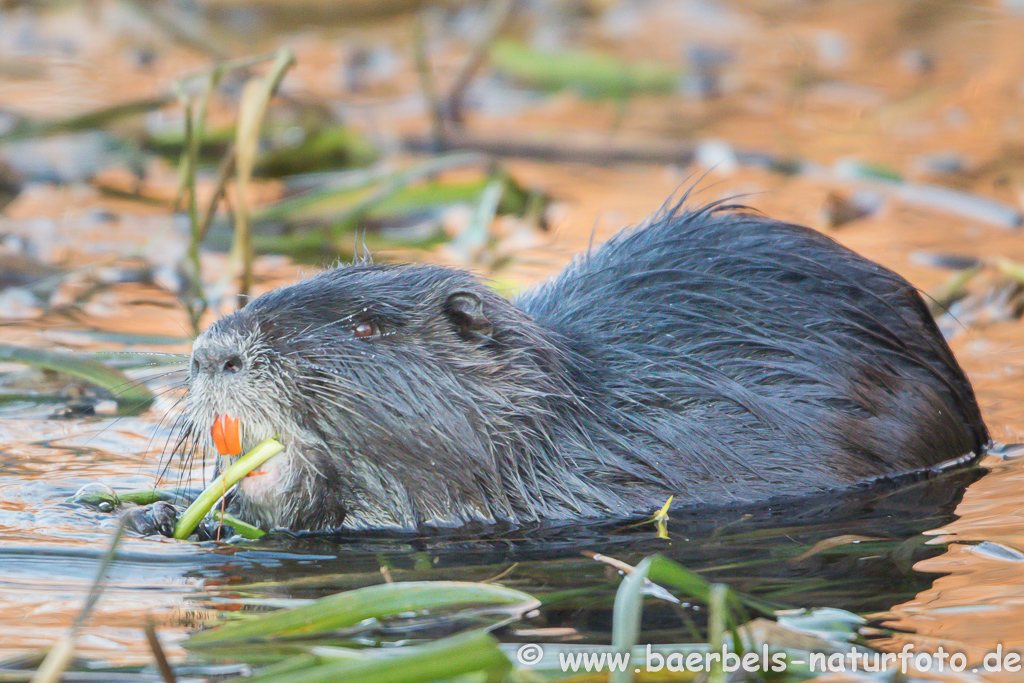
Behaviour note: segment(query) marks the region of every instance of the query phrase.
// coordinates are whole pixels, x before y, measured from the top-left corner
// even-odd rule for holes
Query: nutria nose
[[[211,375],[222,374],[234,374],[243,368],[243,362],[240,356],[230,349],[220,348],[199,347],[194,349],[192,355],[192,375],[202,372]]]

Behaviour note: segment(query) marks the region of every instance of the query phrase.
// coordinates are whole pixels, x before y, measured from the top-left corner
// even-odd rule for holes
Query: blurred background
[[[779,219],[811,225],[904,275],[932,296],[941,324],[982,389],[982,402],[997,433],[1013,440],[1024,426],[1006,382],[1021,379],[1024,137],[1024,4],[1013,0],[987,2],[807,0],[598,0],[465,2],[262,0],[7,2],[0,7],[0,341],[37,345],[159,344],[186,352],[193,333],[252,294],[353,255],[444,263],[476,270],[509,294],[554,271],[585,246],[651,214],[667,199],[691,188],[691,205],[732,196]]]
[[[76,350],[115,363],[160,395],[149,413],[117,420],[111,393],[52,371],[64,356],[32,355],[44,372],[5,362],[0,368],[0,553],[5,555],[0,606],[0,655],[51,644],[78,610],[115,516],[83,513],[63,503],[84,483],[99,481],[146,487],[158,481],[180,375],[166,379],[111,353],[146,352],[178,365],[195,333],[251,296],[354,256],[440,263],[474,270],[509,296],[560,269],[576,253],[645,218],[687,190],[691,206],[730,197],[779,219],[809,225],[905,276],[927,294],[939,323],[972,380],[996,440],[1024,442],[1024,3],[1019,0],[494,0],[486,2],[395,0],[0,0],[0,360],[24,360],[26,351]],[[934,583],[899,552],[893,564],[915,578],[897,593],[889,573],[866,586],[860,612],[892,605],[891,621],[925,643],[953,642],[981,653],[1001,642],[1022,649],[1019,567],[1023,468],[995,454],[984,462],[994,470],[972,486],[938,540],[957,543],[916,567],[947,575]],[[142,612],[153,608],[179,636],[194,623],[194,593],[232,582],[245,560],[253,575],[300,572],[309,560],[132,540],[133,563],[122,567],[89,647],[101,652],[145,652],[138,630]],[[866,574],[860,555],[837,568],[841,581]],[[803,601],[825,605],[814,583]],[[574,564],[565,581],[575,586],[582,570]],[[376,554],[366,570],[378,580]]]

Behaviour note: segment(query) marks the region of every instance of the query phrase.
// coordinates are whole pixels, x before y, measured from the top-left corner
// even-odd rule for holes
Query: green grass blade
[[[698,574],[671,560],[660,555],[654,555],[648,577],[651,581],[675,588],[692,598],[708,603],[711,597],[711,584]],[[773,616],[776,608],[768,603],[748,595],[742,594],[735,591],[730,591],[731,599],[730,606],[734,608],[744,606],[769,616]]]
[[[437,581],[383,584],[328,596],[308,605],[289,610],[284,610],[196,634],[184,643],[184,647],[192,649],[221,644],[226,641],[289,635],[310,634],[348,627],[370,618],[380,619],[406,613],[442,608],[477,605],[514,605],[525,611],[539,606],[539,600],[525,593],[491,584]]]
[[[248,679],[249,682],[262,680],[269,681],[276,681],[284,676],[298,672],[305,671],[322,664],[322,658],[307,653],[290,657],[281,661],[258,670],[254,676]]]
[[[252,218],[256,222],[280,220],[292,220],[327,211],[341,211],[361,197],[365,191],[382,182],[393,182],[403,173],[376,169],[353,181],[320,185],[271,205],[255,210]],[[435,166],[437,172],[453,168],[484,163],[482,156],[474,154],[459,154],[435,159],[435,165],[443,162],[445,166]]]
[[[574,88],[591,97],[605,97],[622,98],[636,94],[660,94],[672,92],[682,75],[680,71],[668,66],[652,62],[629,63],[612,56],[584,50],[543,51],[532,48],[523,43],[510,40],[500,40],[493,45],[490,54],[495,67],[515,81],[541,90],[552,91]]]
[[[708,604],[709,609],[708,628],[708,641],[712,652],[724,652],[723,647],[727,633],[727,622],[729,618],[729,603],[730,595],[728,587],[722,584],[711,584]],[[724,670],[721,662],[716,660],[708,674],[708,683],[722,683],[726,680]]]
[[[142,489],[123,491],[115,491],[104,486],[102,489],[89,490],[92,488],[87,486],[65,501],[71,503],[78,503],[97,508],[102,505],[107,505],[111,510],[126,502],[138,505],[149,505],[159,501],[166,501],[173,500],[177,495],[173,492],[155,489]]]
[[[654,557],[648,557],[642,561],[628,574],[624,577],[616,593],[613,611],[612,647],[616,653],[629,653],[638,642],[644,595],[643,591]],[[633,668],[628,666],[620,670],[613,671],[609,679],[610,683],[630,683],[633,679]]]
[[[132,411],[141,409],[152,401],[153,395],[143,383],[131,380],[120,371],[85,355],[68,352],[45,349],[38,349],[4,344],[0,344],[0,359],[47,369],[73,376],[110,392],[119,406]]]
[[[238,535],[246,539],[253,540],[260,538],[265,535],[265,532],[257,527],[247,523],[228,513],[217,511],[214,514],[214,518],[226,525],[232,526]]]
[[[24,119],[7,133],[0,135],[0,142],[65,133],[70,133],[100,128],[123,118],[144,114],[163,107],[172,102],[174,98],[169,95],[158,95],[102,108],[65,118],[43,121],[35,121]]]
[[[655,582],[672,586],[690,597],[708,603],[710,596],[711,584],[699,575],[683,566],[660,555],[655,555],[651,559],[650,579]]]
[[[442,639],[427,645],[403,648],[358,660],[327,663],[284,674],[277,672],[271,677],[257,676],[248,680],[253,683],[331,683],[338,681],[349,683],[426,683],[430,681],[447,680],[473,672],[484,672],[488,681],[499,681],[511,668],[511,664],[499,648],[495,639],[484,631],[475,631]]]

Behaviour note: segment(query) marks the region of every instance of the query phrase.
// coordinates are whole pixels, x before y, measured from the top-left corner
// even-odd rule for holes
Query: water
[[[606,642],[617,571],[590,552],[631,563],[658,551],[703,574],[782,606],[833,606],[874,615],[874,621],[906,632],[875,644],[895,651],[908,642],[932,651],[939,643],[978,658],[999,646],[1024,651],[1024,589],[1022,585],[1024,456],[1013,450],[985,457],[983,466],[909,484],[788,505],[676,514],[662,540],[648,524],[457,534],[427,538],[356,536],[321,539],[273,535],[257,543],[191,544],[156,538],[125,538],[102,600],[82,631],[81,655],[122,664],[151,661],[139,625],[152,617],[172,658],[184,655],[177,643],[209,617],[249,608],[252,600],[308,598],[383,581],[382,565],[394,579],[492,579],[537,594],[579,590],[499,634],[506,641]],[[866,188],[818,172],[844,159],[892,168],[913,180],[941,184],[1020,208],[1020,76],[1024,53],[1022,17],[991,8],[907,2],[865,2],[853,14],[826,3],[789,3],[783,16],[759,3],[665,2],[598,17],[602,49],[679,66],[694,45],[728,54],[712,93],[689,92],[617,103],[511,90],[507,77],[484,69],[470,90],[472,132],[503,141],[511,132],[567,144],[724,140],[739,158],[793,159],[796,176],[768,171],[769,163],[717,168],[699,189],[696,202],[734,196],[779,219],[821,227],[830,192],[855,196]],[[26,177],[12,180],[0,166],[0,256],[18,255],[18,279],[0,295],[0,342],[42,348],[187,353],[190,324],[174,294],[181,282],[174,269],[186,248],[187,220],[166,209],[178,181],[173,164],[139,154],[134,144],[147,125],[135,119],[113,135],[85,133],[31,145],[0,145]],[[51,645],[76,618],[116,523],[115,516],[65,502],[80,486],[97,481],[127,490],[155,484],[174,417],[175,378],[141,374],[163,396],[149,413],[117,419],[82,386],[6,364],[0,367],[0,658]],[[15,126],[10,110],[35,117],[68,115],[169,91],[174,79],[210,66],[201,50],[177,44],[121,3],[99,2],[36,14],[32,7],[0,10],[0,136]],[[287,44],[295,50],[299,66],[284,79],[287,93],[312,100],[367,131],[387,151],[408,131],[420,137],[429,129],[409,44],[409,21],[325,28],[311,15],[274,32],[272,13],[255,9],[231,14],[208,35],[242,55]],[[707,169],[689,165],[619,164],[608,167],[513,158],[502,164],[516,180],[555,198],[544,213],[550,232],[503,217],[489,261],[467,262],[449,251],[376,254],[480,268],[508,262],[491,275],[504,290],[528,285],[556,270],[574,253],[645,217]],[[918,251],[1024,262],[1021,234],[935,206],[911,207],[871,186],[873,211],[831,233],[837,240],[904,275],[923,291],[935,292],[951,275],[913,258]],[[998,441],[1024,442],[1024,326],[997,309],[964,321],[943,320],[956,355],[975,384],[983,413]],[[676,644],[697,639],[704,618],[699,606],[652,606],[645,612],[644,639]],[[431,57],[443,82],[466,51],[440,13],[429,16]],[[262,258],[256,263],[257,291],[297,279],[303,269],[284,258]],[[207,285],[223,298],[204,323],[231,309],[231,290],[220,285],[224,254],[203,253]],[[586,41],[586,17],[565,16],[528,29],[534,34]],[[237,111],[237,82],[212,107],[216,123],[231,123]],[[963,169],[921,169],[920,160],[939,153],[955,155]],[[907,47],[922,51],[930,65],[913,73],[899,65]],[[252,187],[256,202],[274,200],[282,189],[271,180]],[[820,36],[843,45],[841,61],[822,57]],[[385,54],[386,68],[352,59],[354,53]],[[112,195],[110,189],[133,190],[138,175],[143,202]],[[347,92],[347,71],[359,70],[359,93]],[[13,261],[4,260],[0,275],[14,274]],[[48,281],[53,266],[67,277]],[[111,151],[112,138],[131,143]],[[181,120],[173,105],[165,118]]]
[[[275,533],[256,542],[190,544],[161,538],[127,538],[120,547],[103,600],[89,622],[81,653],[118,663],[146,660],[149,655],[137,627],[142,618],[155,618],[170,646],[214,611],[240,609],[240,595],[251,600],[310,598],[382,582],[382,566],[397,580],[488,580],[500,575],[503,584],[539,595],[590,588],[586,595],[554,602],[534,618],[507,629],[501,637],[514,642],[526,628],[531,642],[547,638],[606,643],[610,629],[611,602],[618,582],[617,571],[592,557],[594,552],[631,564],[659,552],[717,581],[781,607],[833,606],[861,613],[882,612],[929,589],[934,576],[914,569],[945,552],[924,533],[954,522],[963,491],[983,478],[983,469],[970,467],[918,481],[876,486],[846,494],[768,506],[676,512],[668,525],[668,538],[660,538],[649,521],[515,530],[471,529],[426,537],[356,534],[326,538]],[[138,417],[52,419],[40,412],[56,412],[60,405],[8,405],[0,471],[0,657],[51,643],[77,614],[116,523],[116,516],[66,501],[85,483],[102,482],[124,489],[152,487],[160,473],[159,451],[170,435],[169,420],[149,414]],[[704,622],[700,605],[665,605],[645,611],[645,635],[654,643],[692,642]]]

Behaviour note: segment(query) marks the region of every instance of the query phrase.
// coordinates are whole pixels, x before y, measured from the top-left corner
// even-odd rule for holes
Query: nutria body
[[[647,514],[673,496],[676,503],[718,505],[821,493],[869,478],[923,468],[982,449],[989,439],[971,387],[915,290],[902,278],[809,229],[775,222],[741,210],[714,206],[692,211],[671,210],[575,259],[563,273],[508,302],[467,272],[437,267],[357,262],[268,293],[207,329],[194,345],[185,416],[185,451],[214,453],[210,430],[217,414],[239,418],[242,451],[275,434],[287,447],[258,475],[244,479],[232,501],[236,514],[260,526],[297,529],[453,527],[472,522],[525,522]]]

